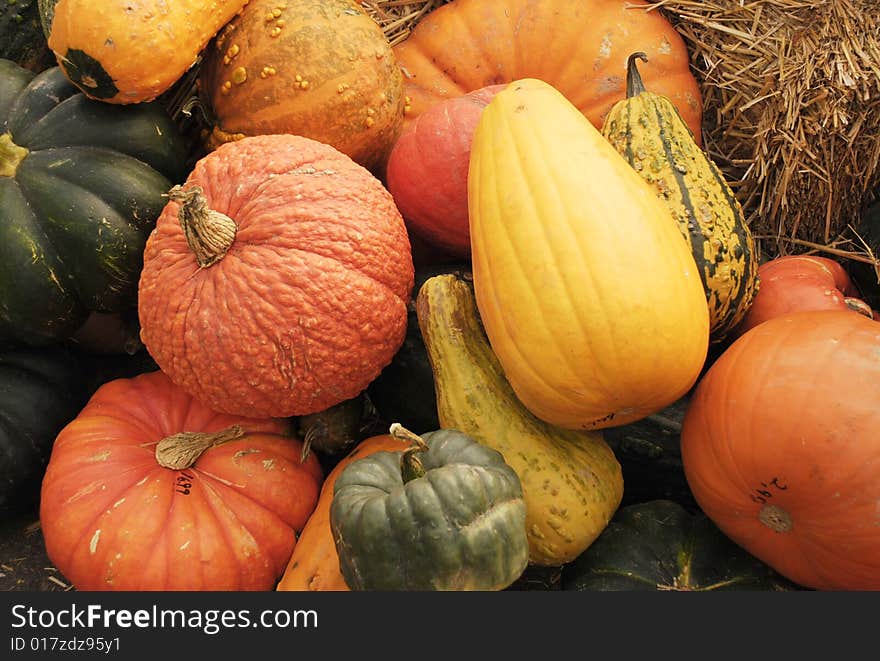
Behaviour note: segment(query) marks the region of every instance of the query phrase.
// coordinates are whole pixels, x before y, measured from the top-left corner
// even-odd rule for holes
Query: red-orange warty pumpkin
[[[702,98],[699,86],[691,71],[686,45],[672,24],[658,11],[649,11],[653,4],[638,0],[456,0],[435,9],[417,24],[409,36],[394,47],[394,53],[403,71],[408,104],[404,118],[405,125],[435,103],[489,85],[503,84],[526,78],[540,79],[556,88],[599,129],[613,104],[625,98],[625,77],[627,57],[634,52],[645,52],[648,59],[641,72],[645,87],[670,99],[701,145]]]
[[[361,393],[389,362],[403,341],[414,274],[410,246],[404,222],[387,189],[368,171],[331,146],[300,136],[278,134],[255,136],[224,144],[198,161],[184,186],[173,189],[146,247],[139,289],[139,312],[142,340],[160,368],[185,390],[219,412],[260,417],[285,417],[318,412]]]
[[[47,553],[55,566],[78,590],[271,590],[287,564],[299,534],[315,507],[324,475],[314,454],[301,462],[302,443],[283,434],[286,425],[278,420],[245,418],[215,413],[172,384],[162,372],[155,371],[128,379],[118,379],[101,386],[78,416],[61,431],[55,442],[42,485],[40,515]]]
[[[683,422],[681,444],[685,475],[698,505],[732,540],[791,580],[805,587],[827,590],[880,590],[880,347],[880,324],[849,310],[799,311],[767,320],[738,338],[712,365],[695,390]]]

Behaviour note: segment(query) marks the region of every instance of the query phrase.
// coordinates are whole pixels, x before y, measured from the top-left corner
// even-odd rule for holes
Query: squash
[[[313,450],[323,455],[340,456],[349,452],[361,439],[360,434],[369,405],[364,392],[352,398],[344,400],[324,410],[301,416],[295,419],[296,435],[302,440],[304,457]]]
[[[150,0],[134,3],[123,0],[102,0],[99,6],[90,0],[50,0],[41,6],[48,43],[65,75],[84,94],[90,98],[113,104],[133,104],[152,101],[169,89],[196,63],[199,55],[211,38],[247,4],[249,0],[199,0],[192,2]]]
[[[796,311],[765,321],[742,335],[714,362],[695,390],[682,427],[682,455],[685,474],[698,505],[728,537],[790,580],[805,587],[822,590],[880,590],[880,530],[877,505],[880,500],[880,406],[880,325],[849,310]]]
[[[797,589],[769,567],[746,552],[731,541],[701,512],[690,512],[676,502],[662,498],[622,507],[596,542],[573,562],[562,569],[562,589],[570,591],[701,591],[786,590]]]
[[[163,194],[184,176],[185,141],[162,106],[155,103],[121,108],[89,100],[70,85],[57,66],[36,75],[8,60],[0,60],[0,279],[0,341],[46,345],[72,336],[92,312],[120,312],[134,307],[145,242],[165,202]]]
[[[48,47],[46,37],[43,32],[37,0],[7,0],[0,4],[0,59],[7,59],[35,73],[42,71],[56,64],[55,56]]]
[[[560,92],[543,81],[532,79],[511,83],[485,107],[473,137],[468,184],[474,289],[479,312],[492,348],[519,400],[537,417],[559,427],[593,430],[625,424],[659,411],[684,395],[694,384],[708,355],[709,313],[697,266],[668,208],[658,199],[651,188],[599,132]]]
[[[0,351],[0,472],[0,511],[4,516],[36,509],[39,500],[40,486],[56,436],[79,412],[87,400],[86,381],[82,365],[75,354],[63,347],[54,346],[42,348],[29,347]]]
[[[408,448],[394,452],[381,451],[357,460],[346,466],[335,482],[330,511],[330,523],[343,577],[353,591],[501,590],[512,584],[524,571],[528,563],[528,543],[525,526],[526,512],[520,480],[499,452],[454,429],[438,430],[420,436],[392,423],[391,435],[413,443]]]
[[[340,571],[339,560],[330,526],[330,509],[336,479],[348,465],[359,459],[380,451],[396,452],[402,449],[402,442],[386,433],[369,437],[357,444],[353,450],[336,464],[323,481],[318,502],[301,533],[283,574],[276,587],[276,591],[350,591]]]
[[[842,265],[832,259],[815,255],[785,255],[767,261],[759,267],[758,274],[762,285],[748,313],[735,330],[735,335],[739,336],[768,319],[801,310],[821,310],[825,309],[852,310],[874,319],[874,313],[868,304],[859,298],[859,291]]]
[[[537,418],[522,405],[509,384],[481,326],[471,283],[465,278],[447,274],[430,278],[421,286],[416,299],[418,321],[433,371],[439,420],[443,429],[456,429],[500,452],[520,478],[527,511],[526,525],[529,543],[529,560],[532,565],[559,566],[574,559],[590,545],[607,525],[621,502],[623,483],[620,465],[600,432],[568,430],[551,425]]]
[[[413,267],[405,225],[388,192],[374,176],[333,147],[301,136],[281,134],[254,136],[222,145],[198,161],[183,187],[174,188],[146,245],[138,299],[141,339],[162,370],[178,385],[216,411],[261,417],[287,417],[312,414],[359,395],[391,360],[403,341],[413,278]]]
[[[160,370],[125,379],[118,379],[101,386],[78,415],[57,436],[42,485],[40,515],[47,552],[55,567],[80,591],[115,590],[270,590],[280,575],[317,500],[323,474],[314,456],[301,463],[301,442],[285,434],[288,426],[281,420],[244,418],[215,413],[174,386]]]
[[[388,160],[385,181],[410,231],[458,258],[470,258],[470,246],[467,191],[467,177],[472,136],[482,109],[503,86],[497,85],[479,89],[461,96],[449,98],[432,106],[409,123],[395,143]]]
[[[616,104],[605,118],[602,134],[640,175],[654,188],[658,196],[669,208],[689,246],[702,280],[710,315],[710,341],[723,342],[746,314],[758,290],[758,253],[741,207],[718,167],[701,148],[669,98],[646,89],[635,62],[648,59],[643,51],[629,56],[627,63],[627,97]]]
[[[644,72],[646,85],[671,99],[700,144],[701,139],[702,103],[700,88],[691,71],[687,46],[672,24],[645,0],[504,0],[457,0],[438,7],[418,22],[410,35],[393,49],[404,72],[408,102],[405,123],[411,122],[433,104],[489,85],[506,84],[523,78],[537,78],[555,87],[599,129],[614,103],[624,98],[624,78],[621,67],[631,52],[643,49],[651,60]]]
[[[208,150],[228,141],[259,134],[289,133],[308,137],[333,146],[379,176],[402,126],[404,107],[403,79],[385,34],[360,5],[350,0],[251,0],[206,48],[200,70],[199,95],[209,111],[211,128],[207,141]]]

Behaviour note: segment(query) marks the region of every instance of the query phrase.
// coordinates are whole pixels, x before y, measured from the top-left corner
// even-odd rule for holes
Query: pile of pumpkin
[[[205,3],[200,17],[191,4],[103,2],[101,14],[81,0],[39,2],[40,23],[30,42],[45,40],[60,65],[34,71],[6,52],[0,63],[0,344],[3,462],[0,507],[21,507],[35,487],[48,555],[74,587],[85,590],[515,590],[534,568],[555,568],[562,589],[880,589],[880,328],[839,262],[805,254],[761,261],[732,190],[701,145],[701,99],[682,40],[661,14],[634,0],[452,0],[433,11],[394,48],[361,6],[349,0],[233,0]],[[134,374],[104,376],[62,404],[71,346],[89,358],[118,351],[150,356]],[[206,128],[194,141],[172,120],[163,96],[195,69]],[[0,37],[24,25],[6,19]]]

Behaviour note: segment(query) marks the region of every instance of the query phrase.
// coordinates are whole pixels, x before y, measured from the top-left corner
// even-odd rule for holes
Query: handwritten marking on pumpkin
[[[89,545],[89,549],[91,554],[95,554],[98,542],[100,537],[101,531],[100,529],[97,529],[93,535],[90,541]]]
[[[755,502],[761,504],[766,504],[773,496],[777,491],[784,491],[788,489],[788,485],[782,484],[778,477],[773,477],[769,482],[760,482],[761,488],[756,488],[750,495],[750,499]]]

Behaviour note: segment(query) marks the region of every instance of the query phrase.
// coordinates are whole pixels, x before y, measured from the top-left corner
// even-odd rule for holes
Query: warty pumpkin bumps
[[[224,144],[198,161],[184,185],[174,191],[147,243],[139,288],[139,314],[143,344],[173,381],[217,411],[258,416],[283,417],[315,413],[359,394],[383,370],[403,342],[414,272],[406,228],[390,194],[372,174],[333,147],[301,136],[281,134],[250,137]]]

